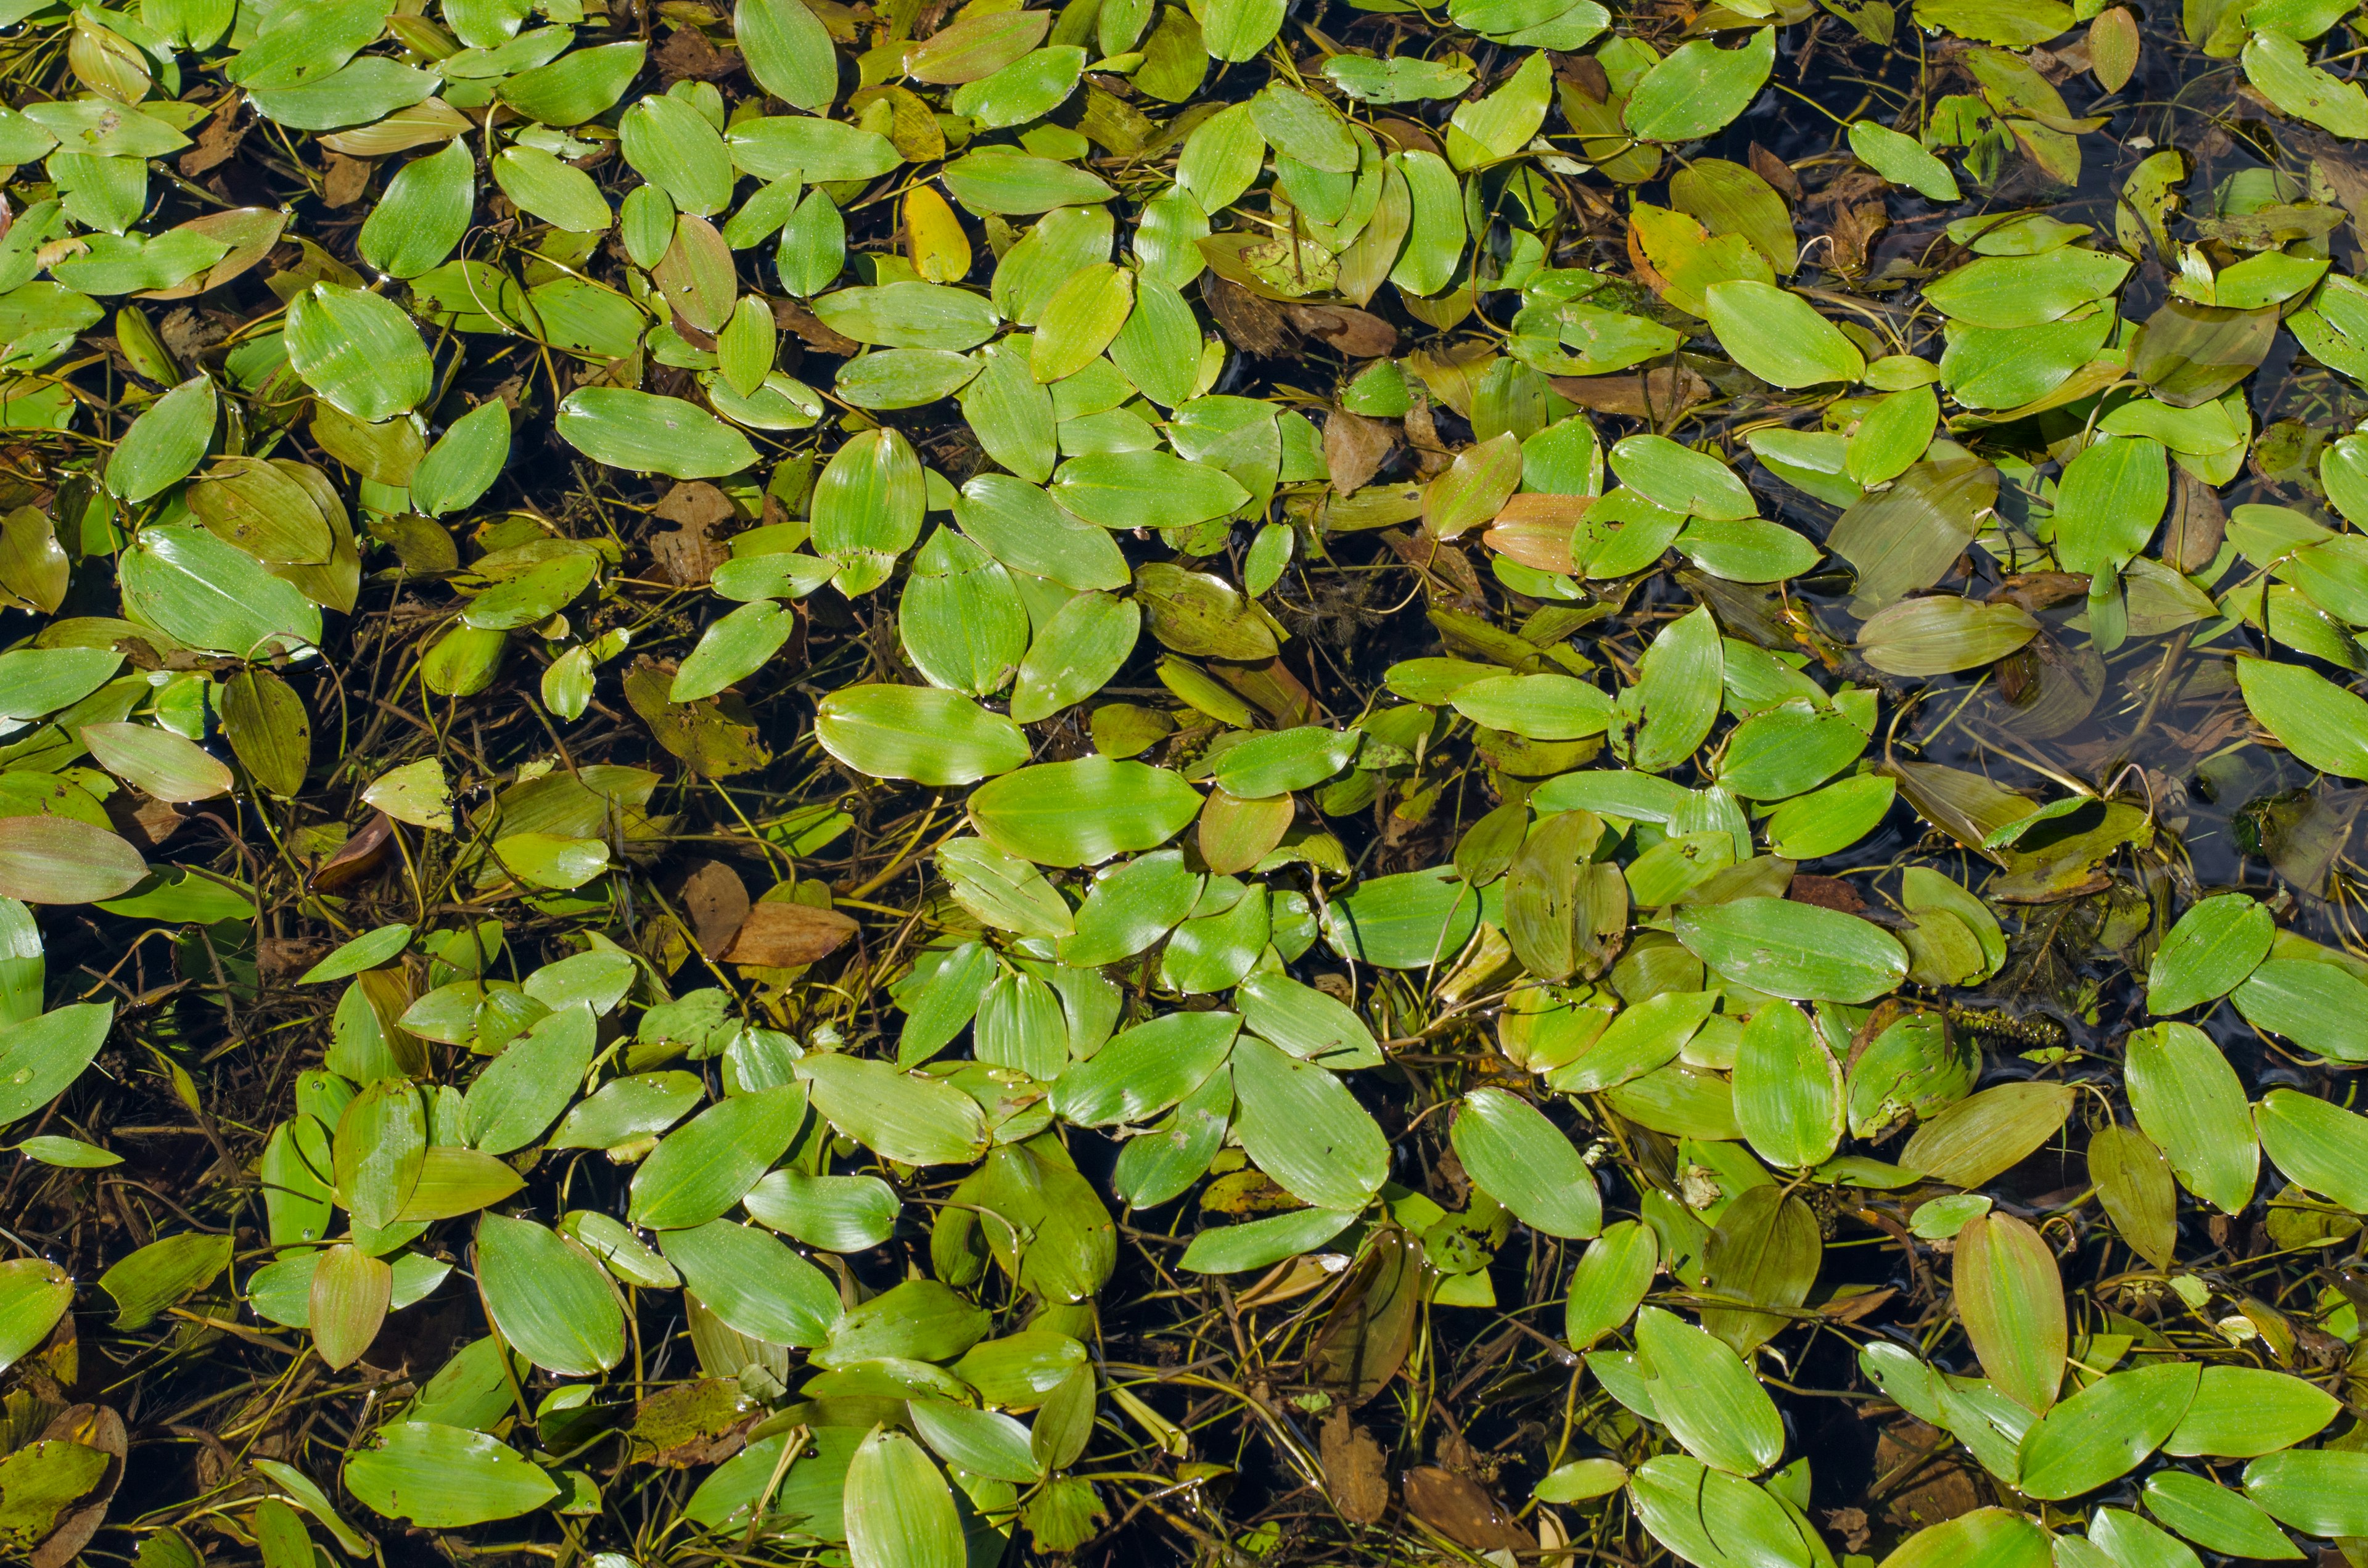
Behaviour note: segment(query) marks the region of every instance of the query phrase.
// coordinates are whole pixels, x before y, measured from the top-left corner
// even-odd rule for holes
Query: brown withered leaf
[[[1852,884],[1844,880],[1812,874],[1795,874],[1789,884],[1786,896],[1793,901],[1852,915],[1861,914],[1866,906],[1864,898]]]
[[[1283,307],[1284,317],[1292,326],[1349,359],[1377,358],[1395,352],[1400,338],[1396,328],[1379,315],[1350,306],[1325,304],[1291,304]]]
[[[1426,1466],[1406,1471],[1402,1481],[1408,1513],[1462,1547],[1479,1552],[1508,1551],[1518,1552],[1531,1550],[1535,1543],[1515,1521],[1509,1512],[1483,1484],[1438,1466]]]
[[[1282,307],[1220,277],[1213,269],[1201,274],[1201,291],[1224,337],[1241,351],[1272,358],[1296,353],[1302,345],[1300,335],[1284,316]]]
[[[711,537],[712,530],[729,521],[733,515],[732,504],[717,487],[701,480],[677,483],[653,509],[653,517],[677,524],[675,529],[652,535],[650,544],[659,579],[687,587],[707,583],[715,568],[730,558],[730,548]]]
[[[1924,1528],[1968,1514],[1982,1504],[1981,1491],[1964,1468],[1942,1457],[1952,1446],[1947,1434],[1912,1419],[1903,1419],[1885,1428],[1879,1437],[1874,1463],[1877,1477],[1894,1478],[1886,1489],[1888,1519],[1903,1528]]]
[[[1437,156],[1443,156],[1443,151],[1438,140],[1429,129],[1414,121],[1394,117],[1373,122],[1372,129],[1378,139],[1394,151],[1406,152],[1423,151]]]
[[[1324,454],[1332,489],[1346,495],[1370,483],[1395,445],[1395,434],[1389,425],[1336,408],[1325,417],[1324,429]]]
[[[1344,1517],[1356,1524],[1375,1524],[1387,1511],[1390,1495],[1383,1452],[1368,1428],[1353,1424],[1346,1407],[1336,1405],[1320,1431],[1320,1454],[1327,1489],[1334,1504]]]
[[[719,860],[701,861],[683,879],[677,892],[677,910],[694,932],[702,951],[712,955],[728,949],[753,906],[740,875]]]
[[[859,927],[854,920],[841,913],[782,900],[768,900],[753,904],[721,961],[780,968],[814,963],[830,955],[853,938]]]
[[[823,323],[819,317],[797,301],[785,297],[773,299],[771,308],[776,325],[793,334],[806,346],[821,353],[849,358],[860,351],[860,346]]]
[[[1558,393],[1589,411],[1661,421],[1710,397],[1713,388],[1701,376],[1683,367],[1660,367],[1640,374],[1550,378],[1550,385]]]
[[[1373,1396],[1395,1377],[1411,1350],[1423,1289],[1425,1260],[1421,1244],[1393,1225],[1377,1233],[1364,1256],[1354,1266],[1316,1335],[1306,1366],[1308,1378],[1354,1403]]]
[[[1836,269],[1848,275],[1864,271],[1870,247],[1888,223],[1887,208],[1879,200],[1843,206],[1837,214],[1830,232]]]
[[[1797,203],[1802,199],[1803,188],[1797,176],[1789,165],[1755,141],[1750,144],[1748,152],[1749,167],[1790,202]]]
[[[195,145],[182,154],[177,165],[184,177],[194,178],[228,161],[237,153],[248,121],[242,112],[243,95],[230,94],[197,135]]]
[[[694,28],[678,25],[651,58],[658,69],[662,84],[669,87],[679,80],[714,81],[732,76],[742,69],[742,59],[737,51],[727,52],[720,50]]]
[[[352,157],[333,151],[325,153],[325,168],[322,199],[325,206],[340,208],[351,205],[366,193],[375,165],[374,160]]]
[[[2088,574],[2058,572],[2021,573],[2006,578],[1988,597],[1990,602],[2008,602],[2032,613],[2087,595],[2090,583]]]
[[[1320,710],[1305,685],[1288,668],[1279,655],[1264,663],[1244,663],[1211,660],[1209,670],[1245,699],[1284,726],[1315,723],[1320,721]]]
[[[382,812],[375,812],[364,827],[348,837],[336,852],[315,870],[308,885],[317,891],[330,891],[361,879],[378,869],[389,852],[392,836],[392,820]]]
[[[2176,470],[2173,503],[2162,551],[2163,562],[2182,573],[2199,572],[2215,558],[2224,540],[2226,516],[2216,489],[2183,469]]]

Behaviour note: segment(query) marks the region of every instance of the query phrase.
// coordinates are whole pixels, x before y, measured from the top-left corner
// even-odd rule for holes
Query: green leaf
[[[2242,1495],[2197,1474],[2164,1468],[2146,1477],[2143,1493],[2146,1508],[2171,1530],[2208,1550],[2240,1558],[2274,1561],[2301,1559],[2304,1554],[2258,1505]]]
[[[1525,1223],[1549,1235],[1583,1239],[1596,1234],[1600,1225],[1600,1205],[1593,1174],[1571,1141],[1530,1103],[1497,1088],[1484,1087],[1466,1094],[1452,1128],[1452,1141],[1460,1160],[1475,1183]]]
[[[882,1426],[863,1439],[847,1471],[845,1505],[848,1559],[853,1568],[963,1568],[966,1560],[962,1522],[946,1480],[917,1443],[901,1432]]]
[[[2243,1478],[2247,1496],[2283,1524],[2307,1534],[2338,1538],[2368,1535],[2368,1453],[2356,1450],[2289,1450],[2256,1459],[2246,1467]]]
[[[751,75],[768,94],[797,108],[819,112],[833,101],[837,90],[837,59],[833,42],[819,17],[801,0],[735,0],[732,28]]]
[[[908,1075],[886,1064],[833,1053],[810,1053],[800,1061],[797,1073],[807,1081],[815,1110],[841,1132],[886,1159],[915,1165],[969,1164],[980,1156],[987,1143],[985,1119],[977,1102],[943,1080]]]
[[[1837,1149],[1845,1124],[1841,1070],[1812,1023],[1796,1006],[1769,1003],[1752,1016],[1736,1048],[1732,1074],[1735,1116],[1753,1151],[1774,1165],[1796,1168],[1816,1165],[1829,1158]]]
[[[746,438],[715,416],[680,399],[615,387],[586,387],[570,393],[558,406],[554,424],[561,437],[587,456],[610,466],[684,479],[717,477],[751,466],[757,456]]]
[[[2007,329],[2035,327],[2059,320],[2080,307],[2114,292],[2134,265],[2126,257],[2067,246],[2029,256],[1983,256],[1950,272],[1926,288],[1926,299],[1945,314],[1970,326]]]
[[[1907,953],[1892,936],[1857,916],[1779,898],[1748,897],[1724,903],[1687,906],[1679,911],[1675,930],[1680,941],[1721,976],[1774,995],[1855,1004],[1870,1001],[1896,988],[1907,973]]]
[[[2029,1515],[1994,1506],[1981,1508],[1915,1532],[1884,1559],[1880,1568],[2049,1568],[2052,1559],[2049,1531]]]
[[[210,1286],[232,1263],[233,1237],[185,1231],[148,1244],[113,1264],[99,1278],[98,1284],[118,1304],[115,1324],[119,1329],[142,1329],[166,1310]]]
[[[1774,386],[1792,388],[1856,381],[1864,373],[1864,358],[1855,347],[1801,297],[1772,285],[1747,278],[1713,283],[1704,291],[1709,321],[1721,347],[1737,365]],[[1706,47],[1699,40],[1679,50]]]
[[[666,1260],[679,1270],[687,1286],[730,1329],[763,1343],[811,1349],[828,1343],[842,1309],[837,1291],[823,1272],[764,1230],[718,1218],[690,1228],[662,1230],[656,1239]]]
[[[1769,79],[1774,61],[1774,28],[1756,28],[1739,49],[1721,50],[1709,39],[1698,39],[1683,43],[1646,72],[1631,93],[1622,116],[1629,132],[1646,141],[1681,142],[1705,138],[1732,122],[1748,108]]]
[[[1606,1335],[1626,1324],[1649,1289],[1659,1262],[1658,1241],[1653,1230],[1634,1221],[1622,1220],[1605,1228],[1600,1237],[1582,1252],[1571,1278],[1565,1313],[1565,1336],[1577,1350],[1586,1351]]]
[[[2062,1282],[2053,1252],[2034,1229],[2011,1216],[1994,1212],[1972,1219],[1957,1233],[1952,1276],[1959,1315],[1982,1367],[1999,1392],[2032,1412],[2044,1414],[2055,1403],[2068,1352]]]
[[[381,200],[371,208],[356,241],[363,258],[383,274],[401,278],[416,278],[446,261],[465,236],[475,200],[474,155],[464,140],[455,139],[435,153],[410,160],[394,175]]]
[[[2183,1012],[2228,994],[2268,956],[2276,929],[2267,908],[2247,894],[2228,893],[2204,898],[2190,907],[2166,934],[2151,962],[2146,997],[2148,1011],[2159,1015]]]
[[[247,658],[317,645],[322,633],[320,611],[295,585],[268,572],[253,556],[198,528],[153,525],[142,529],[118,564],[125,611],[190,646]]]
[[[1659,1420],[1686,1450],[1714,1469],[1747,1478],[1767,1470],[1782,1456],[1785,1444],[1782,1424],[1768,1394],[1736,1352],[1717,1338],[1659,1308],[1647,1306],[1636,1312],[1635,1334],[1639,1360],[1650,1367],[1652,1400]]]
[[[1029,756],[1028,742],[1016,724],[956,693],[928,687],[870,685],[846,687],[832,693],[818,706],[815,738],[833,757],[869,777],[907,778],[938,788],[962,785],[1022,767]]]
[[[37,904],[78,904],[110,899],[129,892],[148,875],[149,868],[131,844],[113,833],[70,817],[49,815],[0,816],[0,896]]]
[[[1954,202],[1962,196],[1956,179],[1945,165],[1913,138],[1872,120],[1853,120],[1849,127],[1849,139],[1854,154],[1891,183],[1911,188],[1933,201]]]
[[[2163,1445],[2165,1452],[2178,1457],[2254,1458],[2295,1446],[2322,1431],[2341,1410],[2337,1399],[2306,1381],[2284,1373],[2236,1366],[2210,1365],[2203,1368],[2195,1397]]]
[[[1146,450],[1095,454],[1068,460],[1056,472],[1050,494],[1063,509],[1105,528],[1180,528],[1226,516],[1247,502],[1249,494],[1224,471],[1187,460],[1165,452]]]
[[[2032,1426],[2022,1441],[2020,1488],[2027,1496],[2058,1501],[2102,1486],[2135,1469],[2169,1436],[2194,1399],[2200,1368],[2193,1362],[2170,1362],[2103,1376],[2050,1410]]]
[[[290,363],[308,385],[341,411],[365,422],[376,422],[413,409],[427,399],[432,388],[433,366],[415,325],[401,309],[381,296],[321,281],[290,303],[285,335]]]
[[[193,472],[204,457],[217,421],[218,397],[213,381],[202,373],[180,383],[141,413],[110,453],[104,474],[108,492],[131,505],[146,501]]]
[[[971,794],[969,816],[979,833],[1008,852],[1042,865],[1076,867],[1098,864],[1118,854],[1156,848],[1188,825],[1200,810],[1202,797],[1176,772],[1138,763],[1095,756],[1025,767],[996,778]]]
[[[665,1136],[633,1176],[627,1217],[632,1224],[657,1231],[693,1228],[721,1216],[746,1195],[787,1150],[806,1118],[805,1086],[791,1084],[735,1096],[708,1108],[689,1122]]]
[[[710,626],[677,670],[668,691],[668,701],[689,702],[712,697],[756,674],[779,652],[797,628],[794,612],[771,599],[760,599],[736,608]]]
[[[2241,1212],[2250,1202],[2257,1178],[2259,1152],[2242,1084],[2215,1044],[2192,1026],[2172,1023],[2133,1033],[2125,1046],[2126,1091],[2140,1127],[2159,1145],[2182,1187],[2227,1213]]]
[[[370,1444],[349,1453],[341,1474],[346,1490],[384,1517],[405,1519],[423,1528],[458,1528],[529,1513],[559,1496],[560,1488],[551,1475],[511,1448],[484,1433],[424,1422],[402,1421],[380,1428]]]
[[[2368,701],[2300,665],[2240,654],[2236,666],[2239,685],[2250,714],[2300,760],[2325,772],[2368,780]]]
[[[1947,1108],[1920,1125],[1898,1156],[1901,1165],[1950,1185],[1970,1188],[1980,1187],[2022,1161],[2057,1133],[2069,1115],[2075,1093],[2068,1085],[2032,1082],[1998,1084]]]
[[[1178,1104],[1201,1086],[1226,1062],[1240,1027],[1239,1016],[1227,1012],[1170,1013],[1119,1032],[1085,1062],[1072,1065],[1053,1087],[1052,1105],[1058,1115],[1076,1126],[1099,1126],[1142,1122]]]
[[[1085,170],[1008,148],[992,147],[970,151],[944,165],[940,174],[955,200],[976,214],[1019,215],[1043,212],[1058,208],[1099,203],[1116,195],[1110,186]]]
[[[0,1261],[0,1369],[5,1369],[43,1343],[73,1301],[74,1287],[63,1267],[35,1257]]]
[[[2256,31],[2242,50],[2241,62],[2248,80],[2280,111],[2349,139],[2368,138],[2368,95],[2357,82],[2338,77],[2309,64],[2304,45],[2274,31]]]
[[[539,1368],[560,1376],[591,1376],[615,1366],[625,1354],[625,1321],[618,1291],[600,1265],[577,1243],[533,1221],[486,1213],[477,1221],[475,1263],[479,1289],[493,1325],[506,1342]]]
[[[1325,907],[1324,928],[1326,940],[1344,956],[1389,969],[1423,970],[1450,965],[1479,926],[1479,901],[1449,866],[1433,868],[1364,881],[1346,895],[1335,898]]]
[[[412,505],[425,516],[437,517],[470,507],[490,489],[507,463],[511,450],[510,410],[502,401],[491,398],[452,423],[429,449],[413,473],[409,484]]]
[[[2260,1146],[2279,1170],[2298,1186],[2321,1194],[2352,1213],[2368,1215],[2368,1119],[2289,1088],[2272,1088],[2254,1108],[2254,1121]]]
[[[2283,1035],[2303,1049],[2339,1061],[2368,1061],[2368,1046],[2361,1040],[2359,1021],[2368,1011],[2368,984],[2337,964],[2312,960],[2271,959],[2260,964],[2229,997],[2248,1024]]]

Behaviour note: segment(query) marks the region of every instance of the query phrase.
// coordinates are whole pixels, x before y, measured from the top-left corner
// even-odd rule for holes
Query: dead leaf
[[[384,812],[376,812],[361,830],[350,835],[336,853],[316,869],[308,885],[314,891],[330,891],[355,881],[375,870],[386,855],[392,837],[392,821]]]
[[[1868,1516],[1862,1509],[1851,1507],[1826,1511],[1827,1526],[1842,1537],[1846,1551],[1855,1553],[1863,1551],[1871,1539]]]
[[[712,530],[733,518],[733,506],[721,490],[709,483],[693,481],[676,484],[653,509],[653,517],[677,524],[674,530],[653,535],[650,541],[658,577],[681,586],[694,586],[708,582],[714,569],[731,557],[730,548],[711,537]]]
[[[1831,233],[1835,269],[1849,275],[1864,271],[1872,244],[1888,224],[1887,210],[1881,200],[1844,206],[1834,220]]]
[[[134,829],[150,847],[161,846],[176,833],[186,819],[185,814],[172,803],[144,796],[137,810],[129,814]]]
[[[2176,473],[2177,486],[2162,553],[2164,562],[2183,573],[2200,572],[2215,558],[2224,540],[2226,517],[2216,489],[2181,468]]]
[[[375,165],[374,160],[355,158],[332,151],[325,153],[325,170],[322,199],[325,206],[336,208],[351,205],[366,193]]]
[[[790,331],[808,347],[825,354],[850,357],[861,351],[860,345],[826,325],[814,314],[794,300],[780,298],[771,301],[771,309],[777,326]]]
[[[1375,1236],[1362,1257],[1354,1265],[1315,1336],[1305,1369],[1309,1379],[1354,1403],[1373,1396],[1395,1377],[1410,1352],[1424,1284],[1425,1261],[1421,1244],[1394,1226],[1386,1226]]]
[[[1474,1551],[1525,1551],[1534,1544],[1499,1501],[1478,1483],[1437,1466],[1425,1466],[1405,1472],[1403,1483],[1407,1509],[1414,1517],[1458,1544]]]
[[[1286,357],[1300,350],[1301,338],[1286,319],[1281,306],[1225,279],[1212,270],[1201,274],[1201,291],[1224,337],[1241,351],[1269,358]]]
[[[1794,874],[1788,886],[1786,896],[1793,901],[1853,915],[1862,912],[1866,906],[1865,900],[1853,885],[1844,880],[1811,874]]]
[[[1393,150],[1403,152],[1424,151],[1437,157],[1445,155],[1440,144],[1429,129],[1410,120],[1395,118],[1386,118],[1373,123],[1372,128],[1376,136]]]
[[[1750,145],[1748,154],[1750,168],[1790,202],[1796,203],[1801,200],[1803,192],[1799,179],[1789,165],[1755,141]]]
[[[1948,1434],[1907,1418],[1884,1428],[1878,1440],[1874,1467],[1877,1476],[1893,1478],[1887,1516],[1901,1528],[1924,1528],[1968,1514],[1983,1504],[1980,1490],[1965,1469],[1950,1460],[1933,1458],[1946,1453],[1953,1445]]]
[[[1389,425],[1336,408],[1325,417],[1324,429],[1324,455],[1332,488],[1339,494],[1348,494],[1370,483],[1395,446],[1395,433]]]
[[[1990,602],[2009,602],[2027,611],[2035,611],[2087,595],[2090,584],[2087,574],[2054,572],[2012,574],[1987,597]]]
[[[661,83],[667,87],[683,79],[712,81],[728,77],[742,70],[742,58],[736,51],[728,53],[720,50],[694,28],[678,25],[652,57],[659,71]]]
[[[220,165],[236,153],[246,130],[240,112],[243,96],[231,93],[199,131],[194,146],[181,155],[177,165],[183,176],[193,178]]]
[[[854,937],[859,927],[853,919],[838,912],[778,899],[770,899],[753,904],[732,944],[720,961],[780,968],[814,963],[837,950]]]
[[[1554,391],[1589,411],[1659,421],[1707,399],[1713,389],[1700,376],[1683,367],[1660,367],[1641,374],[1549,378]]]
[[[701,950],[712,955],[728,949],[753,906],[739,875],[722,861],[709,860],[700,863],[683,879],[677,894],[677,910],[695,934]]]
[[[1360,359],[1393,355],[1398,347],[1398,330],[1382,317],[1351,306],[1322,304],[1313,305],[1293,304],[1285,306],[1282,313],[1292,324],[1347,358]]]
[[[1320,1450],[1326,1485],[1336,1507],[1350,1523],[1373,1524],[1386,1514],[1390,1494],[1383,1450],[1366,1427],[1353,1425],[1346,1406],[1336,1405],[1320,1432]]]

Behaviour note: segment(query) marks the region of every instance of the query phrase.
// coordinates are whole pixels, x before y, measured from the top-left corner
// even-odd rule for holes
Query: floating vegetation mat
[[[62,1567],[989,1568],[1008,1564],[1600,1564],[1622,1568],[2196,1568],[2231,1557],[2368,1568],[2367,884],[2354,829],[2368,797],[2368,28],[2348,1],[1677,0],[1611,13],[1594,0],[0,0],[0,1556]]]

